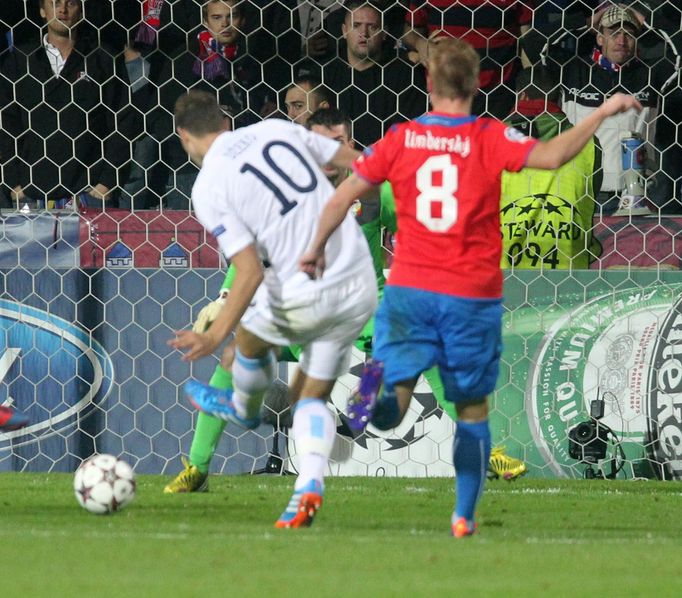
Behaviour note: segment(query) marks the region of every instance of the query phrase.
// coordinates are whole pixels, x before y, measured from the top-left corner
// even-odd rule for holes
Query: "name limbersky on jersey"
[[[404,144],[405,148],[425,149],[439,151],[445,151],[451,153],[456,153],[465,158],[470,154],[471,148],[470,138],[457,135],[452,137],[433,135],[429,129],[423,135],[410,130],[406,130]]]
[[[424,135],[408,129],[405,133],[404,144],[405,148],[418,149],[424,149],[458,154],[465,158],[471,153],[471,141],[469,136],[464,136],[459,135],[451,136],[446,136],[434,135],[428,128]],[[510,126],[505,132],[505,136],[511,141],[524,142],[527,140],[527,136]]]

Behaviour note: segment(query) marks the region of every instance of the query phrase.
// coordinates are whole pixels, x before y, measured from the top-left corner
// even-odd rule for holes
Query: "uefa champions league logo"
[[[344,413],[349,395],[358,385],[365,356],[354,348],[350,371],[339,379],[332,394],[330,406],[335,416],[337,425],[337,435],[330,461],[331,472],[336,475],[417,476],[453,476],[451,457],[454,422],[438,405],[428,384],[422,378],[417,384],[408,413],[397,428],[387,431],[380,431],[370,424],[362,434],[354,439],[350,430],[344,422]],[[296,444],[289,440],[288,452],[295,468],[297,467]]]

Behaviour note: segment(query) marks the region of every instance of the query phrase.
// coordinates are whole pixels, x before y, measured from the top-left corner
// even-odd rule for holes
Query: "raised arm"
[[[338,187],[325,206],[320,217],[317,233],[309,249],[299,260],[300,269],[312,278],[321,277],[325,267],[325,260],[324,256],[326,244],[329,238],[342,222],[351,206],[356,199],[370,190],[374,185],[353,174]]]
[[[605,119],[616,114],[633,109],[641,111],[643,106],[632,96],[618,93],[614,95],[605,102],[596,110],[572,128],[547,142],[538,142],[529,154],[526,166],[541,169],[554,169],[558,168],[575,157],[592,137]]]

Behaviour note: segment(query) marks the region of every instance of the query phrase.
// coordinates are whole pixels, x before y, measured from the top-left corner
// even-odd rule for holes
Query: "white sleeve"
[[[226,196],[224,190],[222,193],[217,187],[199,184],[195,184],[192,193],[192,201],[197,219],[207,231],[211,233],[216,239],[220,248],[228,260],[243,249],[255,241],[254,235],[237,215]]]
[[[302,141],[318,164],[321,165],[329,163],[339,149],[340,145],[338,141],[310,131],[303,126],[297,125],[296,128]]]

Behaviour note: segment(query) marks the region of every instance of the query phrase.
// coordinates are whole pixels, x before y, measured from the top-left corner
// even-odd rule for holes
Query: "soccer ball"
[[[108,454],[96,454],[84,460],[75,473],[74,484],[75,495],[80,505],[90,512],[97,514],[106,514],[118,511],[132,501],[135,495],[136,484],[132,467],[126,462]]]

